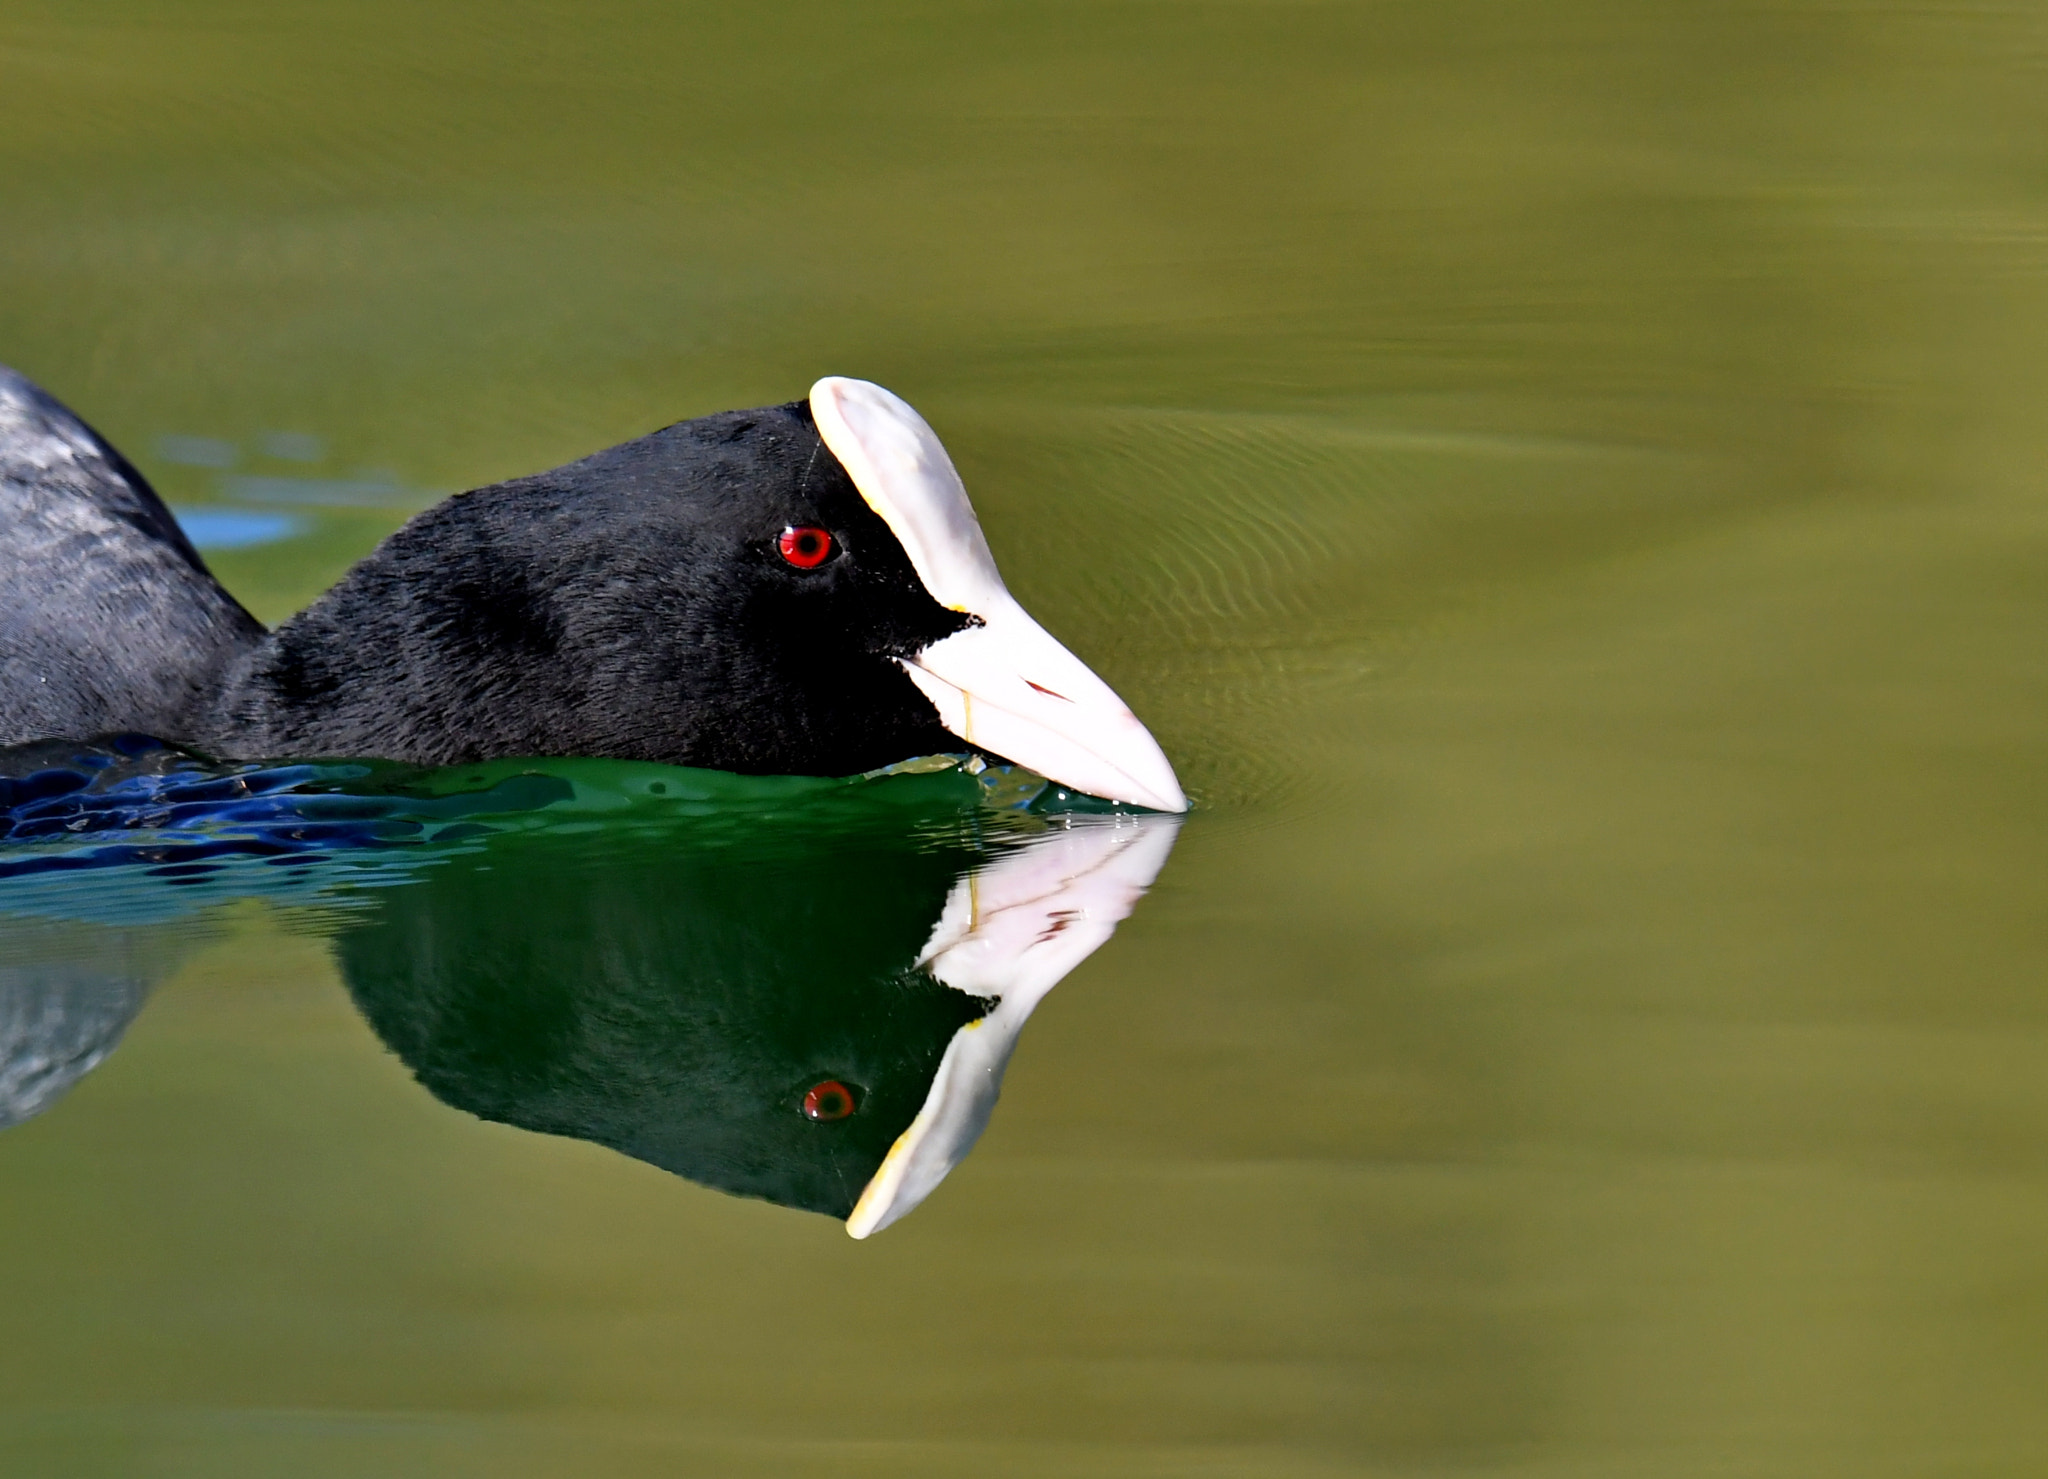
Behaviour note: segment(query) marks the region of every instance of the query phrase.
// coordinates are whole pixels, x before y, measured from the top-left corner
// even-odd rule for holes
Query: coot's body
[[[1176,811],[1186,805],[1162,753],[1114,694],[1007,595],[945,451],[908,405],[865,381],[821,380],[807,401],[686,421],[543,474],[462,493],[414,518],[307,609],[268,633],[218,584],[141,474],[72,414],[20,375],[0,369],[0,744],[138,731],[222,758],[369,756],[440,765],[508,755],[598,755],[753,773],[849,774],[968,742],[1085,790]]]

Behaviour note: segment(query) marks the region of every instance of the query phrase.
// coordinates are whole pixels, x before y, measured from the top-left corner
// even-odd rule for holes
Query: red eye
[[[806,1118],[815,1121],[833,1121],[846,1118],[853,1114],[856,1108],[853,1092],[845,1085],[835,1080],[828,1080],[815,1085],[805,1094],[802,1107]]]
[[[833,552],[833,538],[826,529],[812,526],[786,528],[777,539],[777,547],[783,559],[789,564],[801,569],[813,569],[823,563]]]

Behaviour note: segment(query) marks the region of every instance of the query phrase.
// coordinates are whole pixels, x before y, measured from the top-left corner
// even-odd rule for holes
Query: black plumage
[[[0,744],[137,730],[226,759],[361,754],[439,765],[507,755],[606,755],[753,773],[849,774],[919,753],[960,748],[896,662],[975,620],[938,605],[819,435],[806,402],[689,420],[545,473],[460,494],[415,517],[308,608],[267,634],[214,580],[142,477],[64,408],[16,374],[0,382]],[[815,569],[797,569],[775,552],[781,530],[813,524],[832,533],[833,554]]]

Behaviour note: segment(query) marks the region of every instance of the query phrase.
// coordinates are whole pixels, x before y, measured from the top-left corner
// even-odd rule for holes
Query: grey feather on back
[[[0,745],[52,737],[83,738],[122,732],[177,735],[217,686],[223,668],[262,638],[263,628],[217,583],[146,480],[90,428],[27,379],[0,366]]]

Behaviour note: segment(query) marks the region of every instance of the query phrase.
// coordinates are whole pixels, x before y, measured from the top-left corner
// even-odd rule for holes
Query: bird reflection
[[[916,1206],[970,1147],[989,1116],[1017,1030],[1047,990],[1104,941],[1164,863],[1176,818],[1087,817],[1009,842],[992,860],[956,840],[935,845],[914,830],[820,839],[788,827],[696,849],[669,835],[627,846],[585,834],[523,835],[430,872],[415,886],[389,892],[373,919],[341,935],[337,954],[357,1007],[436,1098],[489,1120],[591,1140],[711,1187],[849,1219],[849,1231],[864,1237]]]
[[[441,1102],[491,1121],[593,1141],[710,1187],[841,1218],[862,1238],[916,1207],[972,1147],[986,1123],[1019,1031],[1045,993],[1108,938],[1165,864],[1179,817],[1032,805],[1037,778],[960,768],[842,782],[755,779],[601,762],[496,763],[470,773],[214,767],[153,751],[78,758],[76,785],[46,753],[13,767],[15,844],[0,855],[0,1128],[43,1110],[102,1059],[193,936],[166,926],[240,896],[319,906],[351,998],[379,1037]]]

